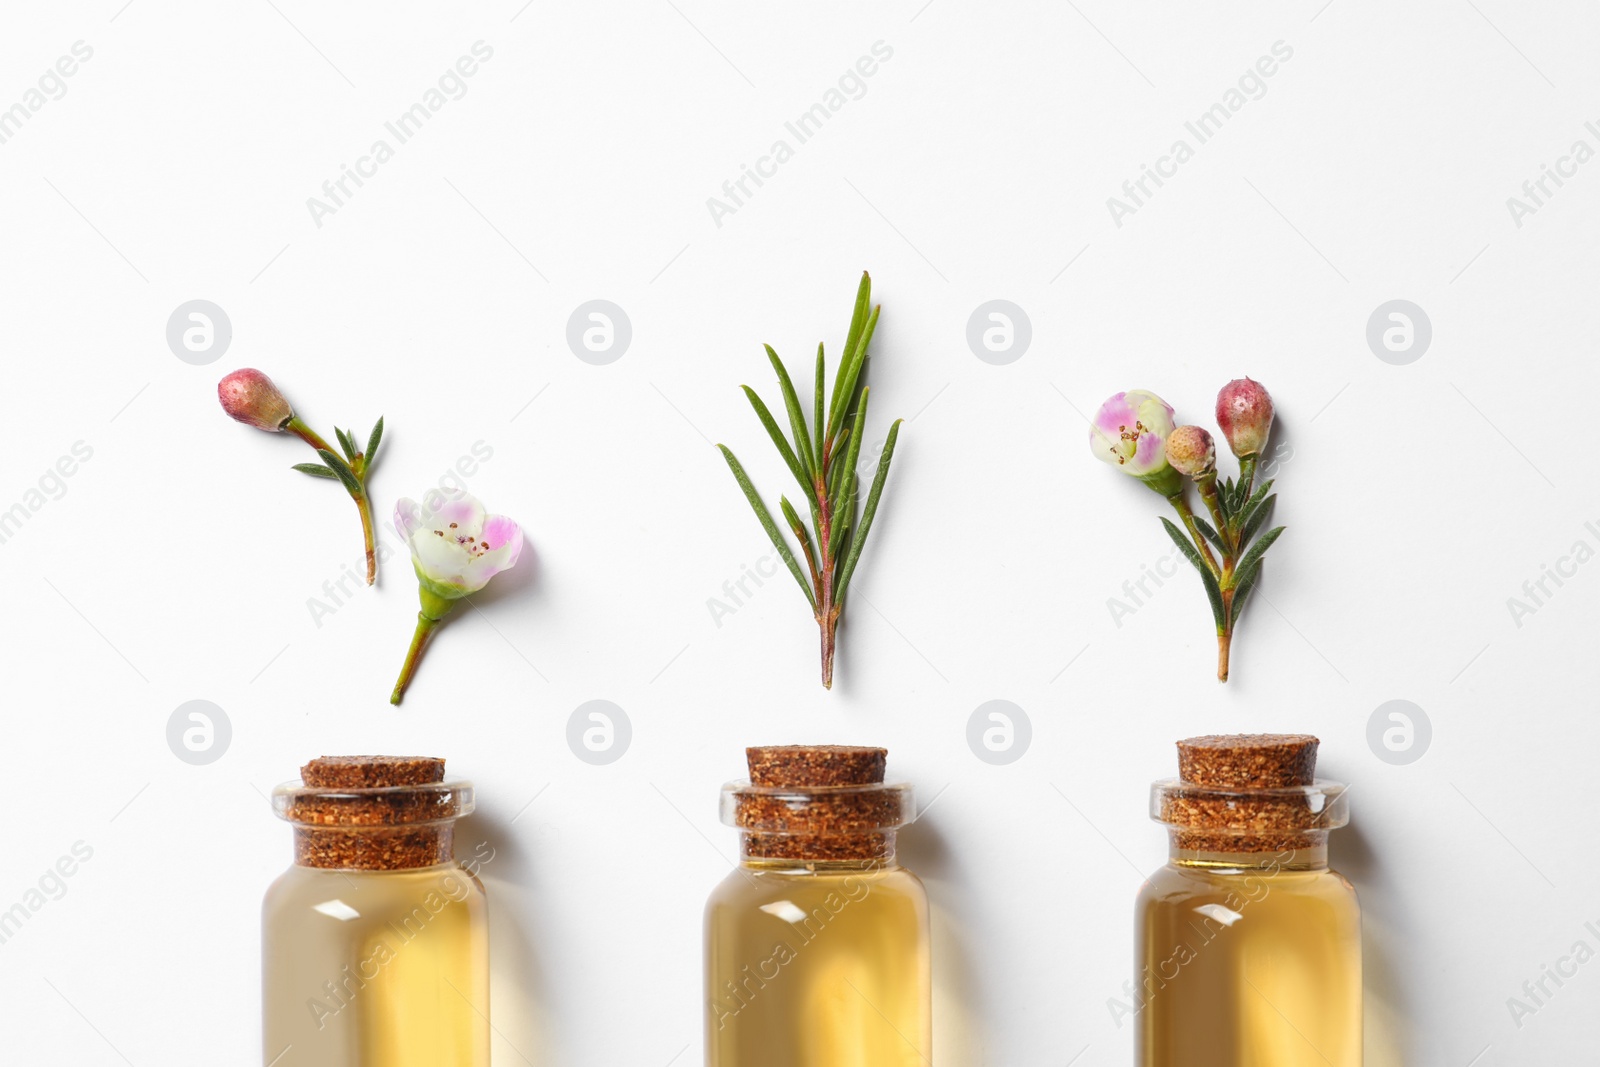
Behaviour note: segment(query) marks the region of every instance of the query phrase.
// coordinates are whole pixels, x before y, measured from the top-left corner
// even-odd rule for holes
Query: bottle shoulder
[[[926,889],[921,879],[906,867],[892,866],[869,870],[851,867],[818,867],[814,869],[741,865],[733,870],[713,888],[707,903],[708,913],[721,905],[738,905],[764,899],[777,894],[798,894],[824,896],[833,892],[851,898],[867,894],[903,897],[919,902],[926,901]]]
[[[359,891],[360,886],[371,886],[380,890],[383,896],[398,894],[423,900],[431,893],[452,901],[479,903],[486,901],[486,890],[480,879],[468,868],[456,862],[398,871],[353,871],[316,868],[292,865],[269,884],[263,896],[263,909],[269,913],[279,909],[318,905]]]
[[[1333,903],[1357,904],[1356,889],[1344,876],[1332,869],[1299,870],[1271,868],[1218,868],[1169,863],[1152,874],[1141,887],[1138,896],[1139,908],[1162,903],[1172,904],[1232,897],[1258,901],[1272,895],[1317,898]]]

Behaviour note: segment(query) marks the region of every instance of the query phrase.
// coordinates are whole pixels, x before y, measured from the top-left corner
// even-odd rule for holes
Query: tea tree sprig
[[[1281,525],[1257,536],[1276,500],[1271,479],[1255,486],[1258,462],[1269,436],[1274,412],[1270,396],[1261,385],[1247,378],[1231,382],[1217,395],[1216,418],[1240,466],[1239,478],[1219,481],[1213,437],[1207,430],[1195,425],[1174,426],[1173,408],[1153,393],[1136,389],[1115,395],[1102,405],[1090,429],[1090,445],[1095,456],[1138,478],[1167,499],[1182,520],[1183,528],[1163,517],[1163,529],[1200,575],[1212,611],[1218,642],[1218,681],[1228,681],[1233,633],[1245,603],[1259,580],[1263,556],[1285,530]],[[1188,501],[1186,479],[1193,481],[1212,522],[1195,514]]]
[[[317,451],[323,462],[294,464],[293,469],[310,476],[339,481],[357,505],[363,529],[367,585],[374,584],[377,571],[373,520],[366,481],[375,460],[383,432],[383,420],[381,416],[371,431],[364,450],[359,448],[354,433],[334,427],[342,455],[296,415],[288,401],[267,375],[251,367],[231,372],[218,383],[219,400],[226,413],[237,421],[270,432],[287,432],[296,435]]]
[[[790,435],[786,435],[762,398],[748,386],[741,387],[795,482],[812,521],[809,529],[786,495],[778,499],[783,522],[801,550],[798,557],[738,459],[725,445],[718,445],[735,479],[779,555],[805,595],[820,631],[822,683],[831,690],[837,630],[849,587],[874,520],[888,474],[902,420],[897,418],[891,425],[864,507],[859,506],[858,462],[866,425],[870,388],[864,384],[864,368],[882,307],[870,307],[871,277],[863,271],[842,356],[836,367],[831,395],[827,394],[825,347],[819,342],[816,356],[809,424],[789,371],[770,344],[764,348],[777,378]]]

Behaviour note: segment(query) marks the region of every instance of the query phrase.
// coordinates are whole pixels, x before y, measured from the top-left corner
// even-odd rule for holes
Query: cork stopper
[[[875,861],[893,857],[893,831],[910,820],[906,814],[911,811],[909,786],[884,783],[887,749],[872,747],[828,745],[751,746],[746,751],[750,782],[732,783],[724,789],[724,820],[742,830],[742,847],[745,857],[815,861]]]
[[[886,769],[887,749],[874,747],[827,745],[815,746],[786,745],[748,747],[746,752],[751,784],[763,786],[825,786],[874,784],[883,782]]]
[[[1257,735],[1206,735],[1178,741],[1179,777],[1185,782],[1221,788],[1268,789],[1310,785],[1314,780],[1319,739],[1311,735],[1289,734],[1261,734]]]
[[[302,781],[309,787],[334,789],[375,788],[429,784],[443,782],[445,761],[435,757],[371,756],[325,756],[312,759],[301,768]]]
[[[314,758],[302,767],[302,780],[277,787],[272,800],[279,816],[295,825],[295,861],[300,866],[352,870],[404,870],[452,861],[454,820],[473,811],[474,801],[471,783],[444,781],[444,759],[427,757],[355,756]]]
[[[1179,778],[1155,783],[1152,792],[1152,817],[1170,826],[1177,850],[1201,853],[1277,853],[1325,846],[1327,831],[1344,825],[1348,815],[1342,784],[1315,779],[1318,738],[1302,734],[1260,734],[1256,735],[1206,735],[1177,741]]]

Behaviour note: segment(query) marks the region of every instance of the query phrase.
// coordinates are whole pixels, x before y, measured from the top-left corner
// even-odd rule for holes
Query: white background
[[[1592,1063],[1600,1033],[1600,963],[1589,962],[1518,1028],[1506,1002],[1600,923],[1593,807],[1598,564],[1588,563],[1518,620],[1507,603],[1581,541],[1600,549],[1593,471],[1600,162],[1589,162],[1519,228],[1505,202],[1600,120],[1593,7],[1480,0],[1212,5],[633,2],[435,7],[107,0],[8,8],[0,38],[0,107],[15,103],[80,39],[94,55],[0,150],[5,345],[0,507],[11,507],[79,440],[94,453],[1,548],[8,810],[0,908],[16,903],[80,839],[94,854],[0,951],[0,1011],[8,1064],[214,1065],[258,1063],[258,901],[291,849],[262,796],[318,753],[433,753],[479,784],[482,806],[463,837],[491,841],[497,1064],[661,1066],[699,1062],[700,905],[735,853],[715,800],[751,742],[877,742],[933,806],[902,847],[936,905],[936,1060],[943,1065],[1125,1065],[1132,1043],[1106,1006],[1131,973],[1131,900],[1166,843],[1144,814],[1148,781],[1174,772],[1173,739],[1210,731],[1309,730],[1323,738],[1322,773],[1352,782],[1354,821],[1334,845],[1365,906],[1369,1065]],[[805,367],[819,339],[836,355],[862,267],[884,308],[872,363],[874,441],[894,414],[909,418],[842,634],[835,690],[816,684],[815,625],[782,574],[717,626],[707,602],[771,550],[711,442],[728,442],[774,498],[788,479],[736,386],[774,392],[761,341]],[[1083,416],[1117,389],[1149,387],[1205,425],[1217,387],[1247,372],[1278,402],[1282,538],[1236,644],[1234,681],[1217,686],[1204,593],[1187,569],[1117,625],[1107,601],[1170,553],[1157,497],[1088,456]],[[387,445],[372,483],[380,514],[429,488],[480,440],[493,450],[469,488],[528,531],[525,562],[442,628],[402,709],[385,703],[417,606],[405,558],[317,626],[307,602],[359,560],[355,510],[337,487],[289,472],[310,451],[224,418],[214,383],[240,365],[267,370],[322,433],[387,417]],[[494,58],[319,229],[306,205],[480,39]],[[1106,204],[1281,39],[1294,55],[1140,210],[1115,225]],[[718,227],[705,205],[880,40],[894,53],[809,143]],[[580,763],[564,741],[572,709],[595,697],[621,704],[633,723],[632,749],[606,768]],[[1032,748],[1009,767],[980,763],[965,741],[971,711],[999,697],[1030,715]],[[1435,340],[1412,365],[1382,363],[1364,340],[1368,315],[1395,297],[1425,308]],[[235,333],[218,362],[193,367],[166,347],[167,316],[196,297],[224,307]],[[565,343],[567,316],[596,297],[626,309],[634,341],[615,364],[582,363]],[[1387,699],[1414,700],[1434,724],[1426,756],[1395,767],[1368,749],[1367,718]],[[220,761],[191,767],[167,748],[167,718],[191,698],[225,708],[234,736]],[[1032,346],[1009,366],[981,362],[964,339],[969,314],[996,297],[1027,310]]]

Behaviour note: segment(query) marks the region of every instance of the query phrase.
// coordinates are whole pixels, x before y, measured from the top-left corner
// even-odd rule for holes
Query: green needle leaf
[[[381,415],[370,434],[365,454],[365,463],[367,470],[371,469],[375,460],[383,433],[384,421]]]
[[[853,423],[843,431],[849,435],[849,444],[845,458],[845,464],[830,496],[834,515],[842,520],[838,526],[847,525],[853,514],[853,496],[862,434],[850,432],[852,428],[858,429],[865,426],[870,389],[863,389]]]
[[[745,496],[752,507],[775,548],[796,580],[815,612],[817,600],[794,555],[772,517],[769,510],[753,486],[741,465],[732,452],[724,445],[718,446]]]
[[[796,533],[797,537],[804,537],[807,532],[806,528],[792,505],[785,496],[780,496],[780,508],[791,529]]]
[[[310,463],[302,463],[293,465],[292,469],[320,478],[339,480],[333,470],[323,465]]]
[[[360,498],[363,494],[363,489],[359,480],[346,462],[338,456],[330,451],[319,448],[318,453],[353,497]]]
[[[810,478],[767,407],[756,392],[748,386],[741,386],[760,420],[804,493],[811,494],[812,490]]]
[[[871,281],[869,272],[864,270],[859,283],[853,309],[851,323],[847,334],[846,349],[852,348],[859,337],[867,317],[871,304]]]
[[[829,558],[839,560],[856,517],[858,488],[856,471],[845,468],[842,456],[837,465],[842,474],[836,484],[838,491],[837,502],[832,504],[832,526],[828,544]]]
[[[841,367],[841,377],[836,383],[829,416],[828,430],[830,434],[842,424],[852,402],[867,355],[867,347],[875,330],[881,310],[881,305],[873,309],[863,328],[854,350],[845,353]]]
[[[813,427],[816,434],[813,469],[820,470],[823,463],[826,449],[826,437],[824,430],[825,374],[824,343],[819,342],[815,370],[814,407]]]
[[[856,488],[854,472],[847,478],[850,483],[848,491],[850,495],[846,498],[848,502],[845,508],[835,512],[829,547],[830,557],[838,559],[855,518],[855,496]]]
[[[813,573],[816,571],[816,559],[814,543],[809,531],[786,496],[780,496],[780,504],[781,510],[792,531],[801,545]]]
[[[869,534],[890,466],[898,435],[903,420],[897,418],[892,425],[868,497],[859,525],[856,531],[837,583],[835,595],[836,602],[842,604],[845,593]],[[859,445],[860,433],[856,437],[856,449]],[[876,311],[871,321],[876,320]]]
[[[841,353],[841,360],[836,372],[834,388],[836,396],[843,381],[846,368],[856,347],[867,320],[871,301],[871,281],[869,273],[864,270],[859,283],[845,345]]]
[[[793,383],[786,368],[772,347],[768,344],[765,349],[778,376],[783,398],[794,436],[795,451],[808,474],[814,473],[817,465],[811,440]]]
[[[335,433],[342,450],[344,451],[346,459],[351,463],[355,462],[356,451],[353,439],[349,433],[335,426]]]
[[[848,443],[852,435],[852,427],[847,426],[840,432],[835,444],[835,449],[827,476],[826,484],[831,496],[838,484],[840,473],[844,468]]]
[[[1265,553],[1284,531],[1286,527],[1281,526],[1273,529],[1264,534],[1244,553],[1235,569],[1235,573],[1241,575],[1250,575],[1254,567],[1261,559]]]

